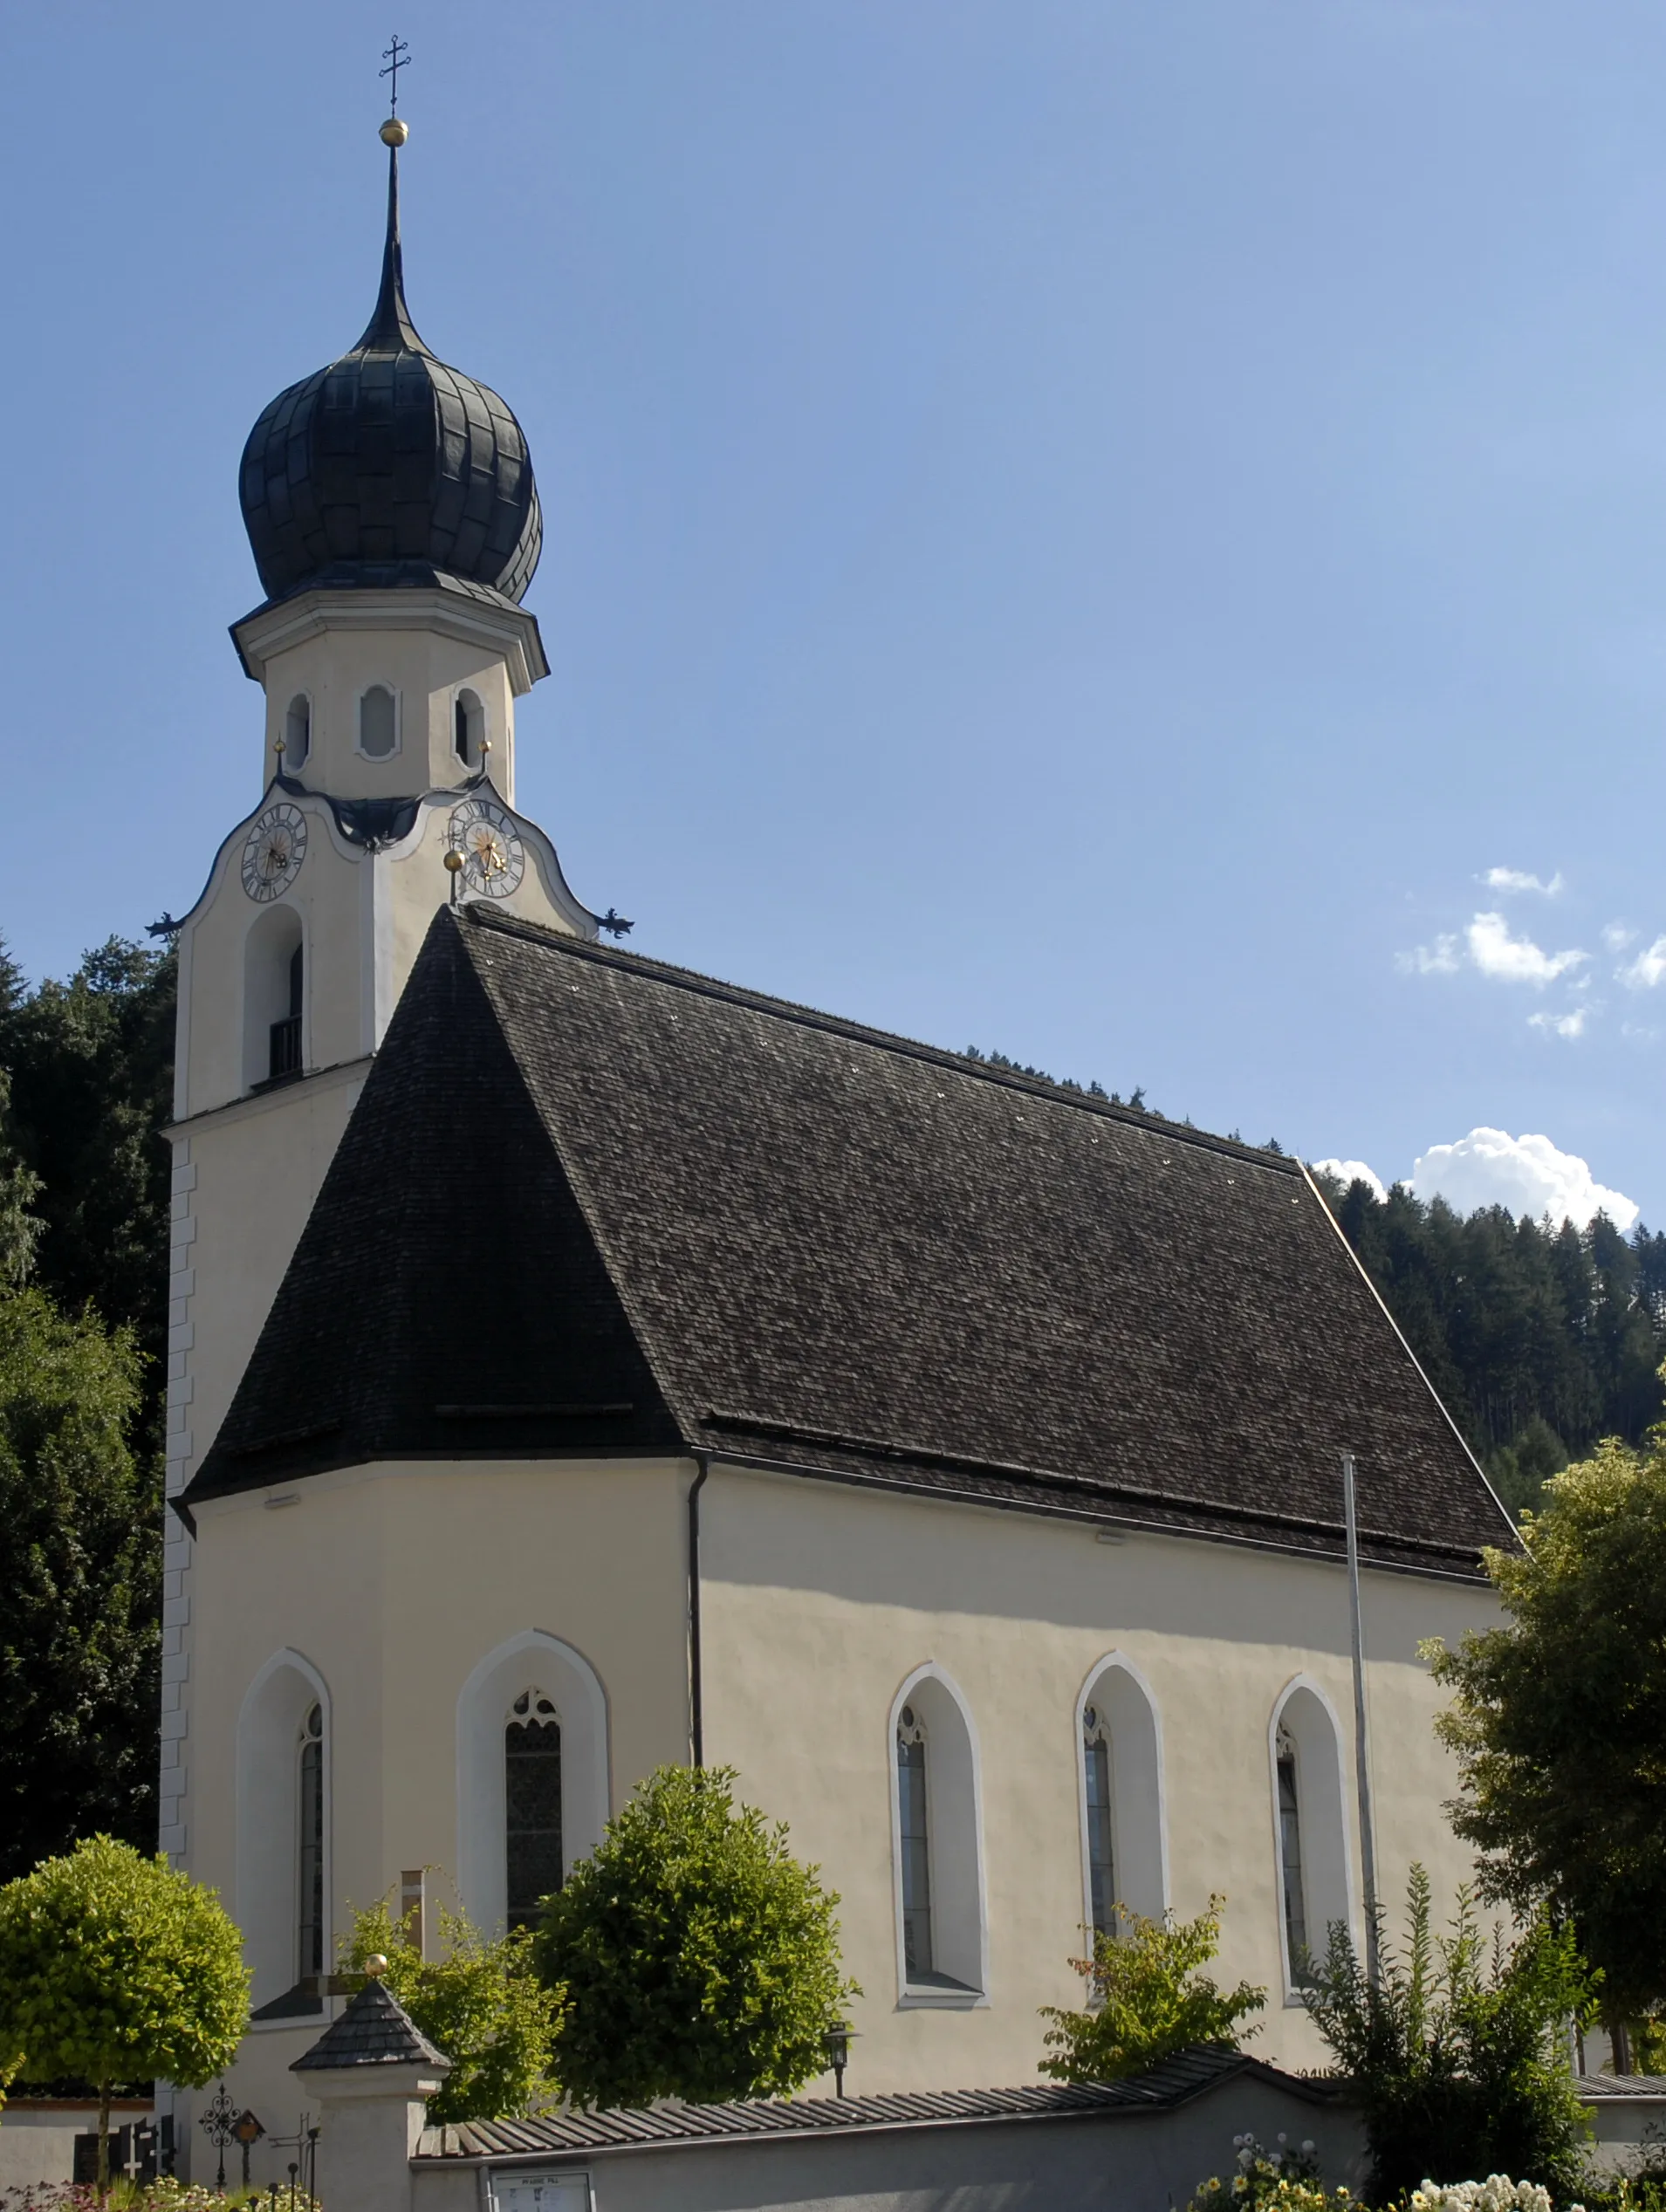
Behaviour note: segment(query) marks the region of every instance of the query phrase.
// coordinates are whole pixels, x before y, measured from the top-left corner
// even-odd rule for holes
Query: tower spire
[[[427,351],[410,318],[403,293],[402,257],[399,223],[398,156],[409,134],[408,126],[397,114],[397,75],[401,67],[408,65],[408,45],[395,36],[383,58],[387,64],[380,74],[391,79],[390,113],[380,127],[379,135],[388,149],[389,163],[387,227],[381,286],[375,309],[354,351]]]

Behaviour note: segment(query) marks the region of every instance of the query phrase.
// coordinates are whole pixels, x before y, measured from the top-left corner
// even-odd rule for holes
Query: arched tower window
[[[1155,1699],[1142,1675],[1129,1660],[1114,1653],[1098,1662],[1084,1686],[1077,1704],[1085,1921],[1096,1934],[1116,1935],[1117,1906],[1145,1918],[1159,1919],[1169,1904],[1161,1729]]]
[[[559,1714],[552,1702],[539,1690],[529,1688],[515,1698],[504,1729],[505,1888],[508,1925],[511,1928],[535,1924],[543,1900],[560,1888],[563,1878],[561,1733]]]
[[[298,1981],[323,1973],[325,1928],[323,1716],[320,1704],[312,1703],[302,1723],[299,1738],[298,1784],[298,1840],[297,1867],[298,1926]]]
[[[899,1717],[896,1736],[904,1961],[908,1980],[929,1976],[935,1970],[931,1924],[930,1866],[925,1731],[912,1706],[904,1706]]]
[[[473,691],[463,689],[455,696],[453,716],[453,742],[455,754],[459,762],[471,770],[479,770],[483,758],[482,744],[485,733],[484,712],[481,701]]]
[[[359,750],[370,758],[384,758],[393,755],[397,746],[396,701],[391,688],[378,683],[368,688],[360,696],[359,713]]]
[[[298,694],[291,702],[286,712],[284,734],[285,737],[284,769],[290,773],[296,773],[305,765],[311,752],[311,702],[305,694]]]
[[[305,960],[301,915],[296,907],[285,901],[267,906],[251,921],[244,944],[244,1080],[250,1089],[299,1076],[304,1065]]]
[[[1320,1686],[1303,1677],[1286,1688],[1272,1715],[1271,1743],[1280,1928],[1288,2000],[1293,2000],[1312,1978],[1313,1959],[1324,1954],[1332,1927],[1353,1928],[1351,1843],[1343,1777],[1341,1732],[1333,1709]]]

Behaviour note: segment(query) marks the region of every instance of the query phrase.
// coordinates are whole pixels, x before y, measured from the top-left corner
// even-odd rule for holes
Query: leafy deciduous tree
[[[639,2106],[667,2095],[698,2102],[788,2092],[826,2068],[826,2039],[857,1986],[841,1978],[833,1895],[789,1852],[785,1825],[768,1826],[761,1811],[733,1803],[734,1770],[662,1767],[639,1787],[592,1856],[578,1864],[546,1907],[533,1941],[545,1983],[566,1989],[571,2005],[556,2040],[556,2068],[565,2091],[581,2106]]]
[[[1459,1758],[1462,1796],[1451,1810],[1457,1832],[1480,1847],[1483,1894],[1529,1910],[1543,1898],[1573,1922],[1584,1955],[1603,1974],[1603,2012],[1619,2024],[1666,2005],[1666,1431],[1657,1430],[1642,1455],[1613,1440],[1547,1484],[1543,1509],[1523,1523],[1529,1547],[1524,1555],[1488,1554],[1488,1569],[1508,1617],[1502,1626],[1465,1637],[1458,1649],[1429,1647],[1435,1676],[1456,1698],[1436,1725]]]
[[[211,1889],[108,1837],[95,1837],[0,1888],[0,2050],[18,2055],[30,2078],[80,2077],[94,2084],[99,2098],[98,2181],[101,2193],[108,2182],[109,2108],[115,2084],[161,2078],[198,2087],[230,2062],[248,2022],[249,1983],[239,1932]]]
[[[340,1968],[345,1974],[364,1973],[367,1961],[380,1952],[388,1962],[382,1979],[420,2030],[453,2062],[443,2088],[428,2102],[428,2119],[437,2125],[524,2115],[552,2099],[558,2092],[551,2076],[552,2046],[566,2007],[563,1991],[545,1988],[535,1974],[529,1932],[518,1928],[495,1941],[486,1939],[462,1915],[441,1910],[442,1958],[425,1961],[405,1926],[383,1901],[355,1915],[352,1934],[340,1945]]]
[[[108,1332],[94,1313],[67,1319],[38,1289],[0,1292],[0,1878],[18,1874],[95,1826],[138,1842],[153,1842],[159,1630],[158,1498],[135,1467],[127,1441],[138,1394],[137,1353],[128,1332]]]
[[[1176,2051],[1198,2043],[1238,2044],[1245,2032],[1238,2024],[1265,2004],[1265,1989],[1245,1983],[1226,1992],[1201,1970],[1217,1955],[1224,1898],[1213,1895],[1205,1911],[1190,1921],[1147,1919],[1118,1906],[1118,1935],[1095,1933],[1093,1957],[1070,1962],[1089,1985],[1090,2005],[1080,2012],[1043,2007],[1040,2017],[1052,2023],[1043,2039],[1050,2054],[1039,2062],[1039,2071],[1064,2082],[1101,2082],[1137,2074]]]

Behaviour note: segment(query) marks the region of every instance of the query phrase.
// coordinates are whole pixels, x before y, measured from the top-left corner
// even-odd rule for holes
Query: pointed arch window
[[[527,1688],[514,1700],[504,1729],[505,1875],[508,1924],[512,1928],[535,1924],[544,1899],[560,1888],[563,1876],[561,1726],[554,1702],[538,1688]]]
[[[322,1708],[314,1702],[301,1722],[297,1754],[298,1767],[296,1798],[298,1817],[297,1865],[297,1978],[298,1982],[324,1972],[325,1886],[324,1874],[325,1819]]]
[[[1288,1728],[1281,1723],[1278,1730],[1276,1760],[1282,1899],[1286,1949],[1292,1983],[1299,1988],[1310,1976],[1310,1955],[1303,1869],[1303,1842],[1297,1745]]]
[[[899,1717],[896,1737],[904,1956],[907,1976],[910,1980],[928,1978],[934,1971],[925,1729],[911,1705],[905,1705]]]
[[[1094,1935],[1113,1935],[1115,1932],[1117,1898],[1113,1825],[1113,1754],[1108,1715],[1091,1702],[1083,1709],[1083,1751],[1091,1922]]]

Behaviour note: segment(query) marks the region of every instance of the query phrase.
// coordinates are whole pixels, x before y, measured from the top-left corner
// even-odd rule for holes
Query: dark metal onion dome
[[[541,548],[541,514],[526,440],[509,407],[491,389],[436,360],[414,328],[404,298],[398,213],[398,143],[391,143],[386,248],[380,294],[367,329],[349,353],[281,393],[264,411],[247,441],[240,471],[240,503],[259,576],[270,601],[306,588],[383,588],[460,579],[520,601],[531,579]]]

